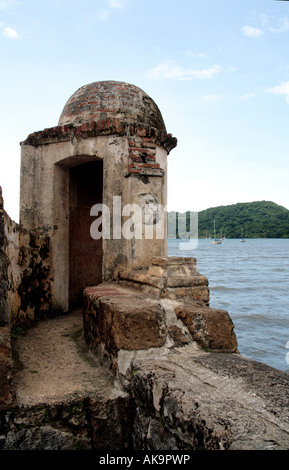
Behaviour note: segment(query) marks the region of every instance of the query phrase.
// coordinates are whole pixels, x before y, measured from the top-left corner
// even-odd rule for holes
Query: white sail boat
[[[242,236],[240,241],[243,242],[245,242],[245,239],[243,237],[243,227],[242,229]]]
[[[216,236],[215,219],[214,222],[214,240],[210,242],[212,243],[210,244],[217,245],[218,245],[222,243],[222,240],[221,239],[217,239]]]

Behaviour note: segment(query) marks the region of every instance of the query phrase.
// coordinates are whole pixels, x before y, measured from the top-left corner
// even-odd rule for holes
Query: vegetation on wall
[[[198,213],[198,238],[214,238],[214,220],[216,228],[216,237],[237,238],[289,238],[289,210],[275,203],[268,201],[259,201],[248,203],[240,203],[232,205],[215,207],[204,210]],[[188,213],[177,213],[177,226],[179,238],[187,238],[183,227],[186,227],[186,232],[190,231],[190,225]],[[168,216],[169,228],[169,238],[176,238],[174,224],[175,213],[169,212]]]

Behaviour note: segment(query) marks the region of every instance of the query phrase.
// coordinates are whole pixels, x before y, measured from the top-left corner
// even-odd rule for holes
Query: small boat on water
[[[214,239],[216,240],[211,241],[211,244],[215,245],[222,244],[222,240],[218,239]]]
[[[214,222],[214,240],[211,241],[211,244],[216,245],[222,244],[222,239],[218,239],[216,238],[216,234],[215,219]]]
[[[242,236],[240,240],[240,242],[245,242],[245,239],[243,237],[243,228],[242,230]]]

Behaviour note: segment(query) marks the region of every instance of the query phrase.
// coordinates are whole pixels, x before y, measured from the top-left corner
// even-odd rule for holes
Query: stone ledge
[[[171,135],[164,132],[139,122],[133,123],[124,121],[114,117],[107,117],[102,119],[89,121],[79,125],[65,124],[49,128],[31,133],[21,144],[34,146],[36,147],[40,145],[53,143],[69,141],[75,138],[78,139],[84,139],[92,137],[97,137],[103,135],[108,135],[127,136],[127,137],[134,136],[142,128],[142,134],[148,137],[150,141],[163,147],[167,152],[169,154],[173,148],[177,147],[177,139]]]
[[[134,449],[163,450],[288,450],[289,435],[288,396],[289,376],[285,373],[237,354],[208,353],[192,351],[192,345],[170,351],[167,355],[160,356],[152,353],[149,357],[134,361],[129,377],[131,392],[134,401],[135,411],[133,441]]]
[[[118,278],[120,285],[134,287],[146,293],[158,298],[168,298],[174,300],[179,299],[185,301],[192,301],[190,300],[201,301],[208,305],[210,296],[208,286],[208,279],[197,271],[195,258],[183,257],[174,257],[160,258],[156,257],[151,260],[150,265],[145,269],[127,269],[120,272]]]
[[[101,360],[122,381],[134,358],[138,356],[144,357],[151,349],[161,354],[165,354],[171,349],[193,343],[196,350],[202,349],[220,352],[237,352],[237,341],[234,331],[234,325],[228,313],[223,310],[211,309],[203,302],[194,300],[184,301],[182,294],[179,299],[166,297],[162,298],[153,298],[144,291],[139,291],[133,288],[126,288],[114,283],[104,284],[84,289],[83,321],[84,325],[84,336],[87,344]]]
[[[83,311],[85,339],[92,349],[97,350],[100,345],[103,345],[107,353],[116,357],[119,350],[136,350],[162,347],[166,339],[166,328],[164,314],[164,309],[159,301],[152,299],[148,299],[131,292],[124,291],[116,287],[102,285],[92,288],[87,288],[84,292],[84,304]]]
[[[114,393],[107,389],[107,397],[98,397],[96,392],[94,397],[90,394],[69,400],[65,397],[56,403],[41,403],[33,407],[15,407],[5,413],[0,411],[0,450],[42,450],[109,450],[113,451],[131,448],[131,398],[122,392]]]

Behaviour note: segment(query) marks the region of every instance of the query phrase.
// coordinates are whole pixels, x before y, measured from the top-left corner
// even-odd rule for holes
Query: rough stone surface
[[[192,303],[190,304],[184,304],[176,307],[176,316],[181,319],[188,328],[193,338],[201,347],[216,351],[227,352],[236,352],[238,347],[237,340],[234,330],[234,325],[227,311],[210,308],[205,306],[204,307],[196,306]]]
[[[154,300],[148,299],[121,298],[116,300],[106,299],[99,300],[99,311],[100,329],[103,329],[103,333],[106,338],[110,337],[110,347],[113,351],[117,351],[121,349],[147,349],[151,347],[159,347],[163,345],[166,331],[164,319],[164,312],[160,303]]]
[[[12,385],[12,370],[13,368],[11,355],[11,351],[9,347],[3,353],[3,347],[1,344],[0,357],[0,410],[8,407],[12,404],[13,400]],[[1,337],[3,333],[3,329],[1,327],[0,336],[0,343],[2,339]]]
[[[8,289],[7,266],[7,261],[5,253],[5,219],[4,204],[2,194],[2,189],[0,186],[0,326],[5,326],[9,325],[9,316],[8,293]]]
[[[168,298],[172,300],[191,301],[199,301],[208,304],[210,296],[208,286],[208,279],[197,271],[196,264],[196,259],[187,257],[155,257],[150,260],[149,266],[141,269],[133,268],[127,269],[119,272],[118,281],[121,285],[129,286],[138,289],[151,296],[159,298]]]
[[[267,366],[234,354],[195,352],[190,345],[183,348],[172,350],[166,355],[149,357],[133,365],[130,384],[136,410],[133,435],[135,448],[145,450],[227,450],[289,450],[289,436],[288,391],[289,379],[288,374],[278,371]]]
[[[33,451],[38,450],[42,451],[51,450],[91,450],[91,445],[89,439],[84,437],[76,437],[71,433],[57,429],[57,430],[50,426],[42,426],[38,427],[34,427],[30,429],[23,429],[19,431],[13,431],[8,434],[7,438],[0,437],[0,450],[22,450],[24,451],[29,450]]]
[[[197,347],[213,351],[232,352],[237,352],[237,341],[232,320],[226,311],[211,309],[203,302],[192,299],[188,302],[180,299],[149,297],[142,289],[137,290],[115,283],[104,283],[94,287],[89,287],[84,290],[83,316],[84,322],[84,336],[88,345],[97,355],[101,355],[115,373],[124,375],[137,351],[146,351],[152,349],[164,350],[192,343]]]
[[[4,204],[2,194],[2,189],[0,186],[0,386],[0,409],[11,404],[13,397],[11,393],[12,371],[12,362],[11,349],[10,334],[9,315],[8,292],[7,258],[5,251],[5,246],[6,242],[5,235],[5,217]]]
[[[164,345],[167,337],[167,328],[165,314],[165,310],[160,301],[146,298],[130,290],[121,288],[115,284],[102,285],[85,289],[84,294],[83,319],[84,319],[84,336],[87,343],[91,349],[98,353],[103,350],[103,358],[108,357],[112,367],[117,369],[117,357],[120,350],[126,350],[130,351],[139,350],[147,350],[151,348],[158,348]]]
[[[21,225],[14,222],[5,212],[4,217],[4,229],[5,245],[4,249],[7,261],[7,280],[8,284],[7,295],[9,306],[9,322],[12,327],[19,324],[36,319],[39,319],[51,314],[50,270],[50,244],[49,237],[41,230],[34,230],[28,231]]]
[[[151,98],[139,88],[133,85],[121,82],[113,81],[99,81],[83,86],[72,95],[67,102],[63,110],[59,120],[59,125],[76,124],[82,124],[93,120],[106,119],[113,117],[124,117],[127,122],[133,122],[137,121],[144,124],[149,124],[157,129],[165,131],[165,126],[160,112],[157,106]]]

